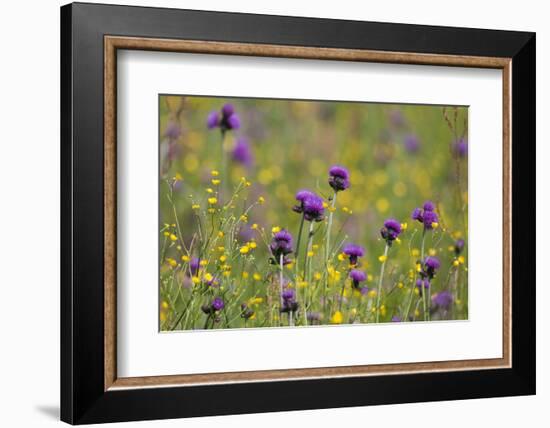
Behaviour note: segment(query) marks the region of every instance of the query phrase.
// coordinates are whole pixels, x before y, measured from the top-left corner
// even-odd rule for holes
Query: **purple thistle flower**
[[[432,295],[432,301],[435,306],[439,308],[441,308],[447,311],[453,302],[453,297],[451,293],[445,290]]]
[[[401,317],[397,316],[392,316],[391,321],[392,322],[400,322],[402,321]]]
[[[169,121],[166,127],[164,134],[165,137],[171,140],[177,140],[181,135],[181,128],[179,124],[177,122],[173,121]]]
[[[437,223],[439,221],[437,213],[435,211],[435,204],[430,201],[426,201],[423,206],[423,208],[415,208],[411,214],[411,218],[420,222],[423,223],[425,230],[429,230],[433,229],[433,223]]]
[[[365,272],[362,271],[357,269],[354,269],[350,271],[349,276],[351,279],[353,283],[353,287],[355,288],[359,288],[359,284],[364,281],[365,281],[367,277],[365,273]]]
[[[347,255],[348,256],[350,261],[350,265],[356,265],[358,257],[360,257],[364,256],[364,248],[358,245],[354,244],[346,244],[346,245],[343,249],[343,253]]]
[[[211,306],[214,311],[219,311],[223,309],[225,305],[223,300],[219,297],[215,297],[217,298],[214,298],[211,304]]]
[[[306,316],[309,323],[312,324],[319,324],[321,320],[322,317],[320,312],[307,312]]]
[[[423,222],[423,212],[421,208],[415,208],[412,213],[411,216],[412,219],[421,222]]]
[[[407,135],[404,140],[404,146],[407,152],[411,153],[415,153],[419,151],[420,145],[419,139],[414,135],[410,134],[412,135]]]
[[[282,312],[295,312],[298,310],[298,306],[299,306],[295,299],[295,293],[293,289],[287,288],[282,292],[281,296],[283,300],[283,302],[282,306],[280,310]]]
[[[275,264],[279,264],[281,254],[283,257],[293,252],[292,235],[286,230],[284,229],[276,233],[275,233],[270,244],[270,249],[272,253],[275,258]]]
[[[192,275],[196,275],[197,271],[198,272],[200,265],[200,260],[197,258],[192,258],[189,263],[189,267]]]
[[[455,241],[454,248],[455,254],[458,255],[462,252],[465,244],[465,241],[462,239],[458,239]]]
[[[468,145],[466,141],[462,138],[460,139],[454,143],[454,149],[458,156],[461,157],[466,157],[468,153]]]
[[[419,290],[421,296],[423,294],[423,290],[426,289],[430,288],[430,283],[429,279],[425,278],[423,279],[417,279],[416,282],[416,286]]]
[[[208,129],[212,129],[218,127],[220,124],[220,116],[218,111],[214,111],[210,112],[207,118],[207,125]]]
[[[384,226],[380,231],[382,238],[386,240],[387,244],[390,245],[398,237],[401,232],[401,224],[395,219],[390,218],[384,222]]]
[[[435,204],[431,201],[428,200],[427,202],[426,200],[423,206],[423,209],[426,211],[434,211],[435,209]]]
[[[309,198],[315,197],[316,195],[312,192],[308,190],[302,190],[298,191],[295,196],[295,199],[301,204],[297,205],[296,205],[292,208],[295,212],[299,213],[303,213],[303,209],[304,201]]]
[[[423,219],[424,227],[429,230],[433,229],[433,223],[437,223],[438,221],[438,215],[433,211],[424,211]]]
[[[233,150],[232,155],[233,160],[244,165],[244,166],[248,167],[253,163],[253,158],[250,146],[245,138],[241,137],[237,141]]]
[[[349,188],[350,184],[349,177],[349,173],[347,169],[343,167],[334,165],[329,170],[329,177],[328,184],[333,188],[335,192],[341,191]]]
[[[226,131],[240,128],[240,119],[235,110],[232,104],[226,104],[221,108],[221,113],[214,111],[209,114],[207,118],[207,128],[212,129],[218,127],[221,129],[222,133]]]
[[[435,273],[440,267],[440,262],[438,258],[432,256],[428,256],[424,261],[423,266],[423,270],[425,275],[429,277],[430,279],[434,277]]]
[[[324,210],[323,199],[314,194],[309,197],[305,198],[302,204],[302,210],[304,215],[304,219],[308,221],[314,221],[319,222],[324,219]]]

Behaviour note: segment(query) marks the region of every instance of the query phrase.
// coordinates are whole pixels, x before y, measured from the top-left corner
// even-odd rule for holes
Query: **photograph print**
[[[179,95],[159,95],[159,331],[326,326],[361,324],[451,321],[468,319],[468,107],[458,106],[414,105],[329,101],[212,97]]]

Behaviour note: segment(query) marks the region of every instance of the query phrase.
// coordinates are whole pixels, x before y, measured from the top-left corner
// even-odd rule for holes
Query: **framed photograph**
[[[62,159],[61,420],[75,424],[535,394],[535,35],[531,33],[75,3],[61,8],[61,153]]]

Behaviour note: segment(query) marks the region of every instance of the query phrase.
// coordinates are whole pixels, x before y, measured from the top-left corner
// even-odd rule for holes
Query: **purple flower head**
[[[466,157],[468,153],[468,145],[466,141],[462,138],[460,139],[454,143],[454,149],[458,156],[461,157]]]
[[[207,118],[207,125],[208,129],[212,129],[218,127],[220,124],[220,115],[218,111],[214,111],[210,112]]]
[[[453,302],[453,297],[451,293],[447,291],[444,290],[432,296],[432,301],[435,306],[439,308],[441,308],[447,311]]]
[[[189,263],[189,267],[192,275],[196,275],[197,271],[198,272],[200,265],[200,260],[197,258],[192,258]]]
[[[433,229],[433,223],[437,223],[439,221],[438,219],[438,215],[433,211],[424,211],[423,219],[424,227],[429,230]]]
[[[455,254],[458,255],[462,252],[465,244],[465,241],[462,239],[458,239],[455,241],[454,248]]]
[[[411,216],[412,219],[421,222],[423,222],[423,212],[421,208],[415,208],[412,213]]]
[[[419,151],[420,145],[419,139],[416,136],[411,134],[412,135],[407,135],[404,140],[404,146],[406,151],[410,153],[415,153]]]
[[[232,157],[234,161],[242,164],[248,168],[253,162],[253,158],[250,146],[245,138],[241,137],[237,141],[234,148],[232,153]]]
[[[393,126],[398,128],[402,127],[406,125],[406,121],[404,116],[401,110],[399,109],[393,109],[390,113],[390,121]]]
[[[360,257],[364,256],[364,248],[358,245],[354,244],[346,244],[346,245],[343,249],[343,253],[347,255],[349,258],[351,266],[352,265],[356,265],[358,257]]]
[[[292,235],[286,230],[284,229],[276,233],[275,233],[270,244],[270,249],[272,253],[275,258],[275,263],[279,264],[281,254],[283,257],[293,252],[292,251]]]
[[[391,321],[392,322],[400,322],[402,321],[401,317],[397,316],[392,316]]]
[[[429,230],[433,229],[433,223],[437,223],[439,221],[438,216],[435,211],[435,204],[430,201],[426,201],[423,206],[423,208],[415,208],[411,214],[411,218],[420,222],[423,223],[425,230]]]
[[[225,305],[223,300],[219,297],[215,297],[211,303],[211,306],[214,311],[219,311],[223,309]]]
[[[431,256],[429,256],[424,260],[423,267],[424,274],[430,278],[434,277],[435,273],[440,267],[440,262],[438,258]]]
[[[365,272],[362,271],[357,269],[354,269],[350,271],[349,276],[351,279],[353,283],[354,288],[359,288],[359,283],[365,281],[367,277],[365,273]]]
[[[241,318],[244,318],[246,321],[254,315],[254,311],[247,306],[246,303],[242,303],[241,306]]]
[[[336,192],[344,190],[349,188],[350,184],[349,177],[349,173],[347,169],[343,167],[339,166],[332,166],[329,170],[329,181],[328,179],[329,184]]]
[[[165,137],[171,140],[177,140],[181,135],[181,128],[179,124],[177,122],[173,121],[169,121],[166,127],[164,134]]]
[[[430,283],[429,279],[425,278],[423,279],[417,279],[416,282],[416,286],[418,289],[420,293],[421,296],[422,294],[424,289],[426,289],[430,288]]]
[[[323,199],[317,195],[313,194],[302,202],[302,208],[305,220],[310,221],[314,221],[319,222],[324,219],[324,210]]]
[[[207,128],[212,129],[218,127],[221,129],[222,133],[226,131],[240,128],[240,119],[235,110],[232,104],[226,104],[222,107],[221,112],[212,111],[207,118]]]
[[[424,202],[423,209],[426,211],[434,211],[435,209],[435,204],[433,202],[428,200]]]
[[[295,293],[293,289],[288,288],[283,291],[281,295],[282,299],[282,306],[280,310],[282,312],[296,312],[298,309],[298,304],[295,299]]]
[[[222,114],[227,117],[228,117],[235,113],[235,110],[233,105],[229,103],[226,103],[222,108]]]
[[[298,191],[295,196],[295,198],[299,203],[300,204],[293,207],[293,211],[297,212],[298,213],[303,213],[303,207],[305,200],[316,196],[312,191],[306,190],[302,190]]]
[[[294,289],[290,288],[286,288],[282,293],[281,296],[283,299],[284,300],[294,300],[295,298],[295,293]]]
[[[311,323],[309,324],[319,324],[322,318],[322,316],[320,312],[316,312],[310,311],[312,312],[307,312],[306,316],[308,321]]]
[[[380,231],[382,238],[386,240],[387,244],[390,245],[398,237],[401,232],[401,224],[395,219],[390,218],[384,222],[384,226]]]

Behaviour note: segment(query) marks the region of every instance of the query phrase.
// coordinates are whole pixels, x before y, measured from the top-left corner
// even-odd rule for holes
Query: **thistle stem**
[[[225,138],[226,132],[221,130],[221,175],[222,179],[221,192],[221,199],[224,204],[226,203],[225,197],[228,194],[227,189],[228,184],[227,179],[227,159],[225,147]]]
[[[309,275],[311,264],[311,262],[308,262],[308,257],[312,247],[312,243],[314,222],[312,220],[310,223],[308,235],[307,247],[304,259],[304,273],[303,277],[305,281],[305,279],[309,279]],[[306,284],[304,288],[303,314],[305,315],[303,317],[304,321],[304,325],[307,325],[307,310],[306,312],[307,304],[307,287],[310,284]]]
[[[331,208],[328,219],[328,222],[326,234],[325,255],[325,264],[328,264],[328,262],[330,254],[330,241],[331,231],[333,220],[333,214],[336,202],[337,197],[337,193],[335,190],[332,200],[331,204]]]
[[[376,323],[379,323],[380,307],[381,291],[384,273],[387,257],[389,247],[386,243],[384,254],[384,259],[382,263],[379,281],[378,283],[377,292],[376,314]]]
[[[304,216],[302,213],[298,235],[295,252],[295,272],[298,272],[298,259],[302,235],[304,222]]]
[[[283,308],[283,271],[284,259],[284,255],[281,253],[279,257],[279,280],[280,290],[279,288],[280,296],[280,305],[281,311]]]
[[[426,306],[426,294],[424,288],[424,281],[423,281],[420,288],[422,300],[424,321],[427,321]],[[426,230],[424,227],[423,231],[421,245],[421,267],[424,262],[425,240]]]

